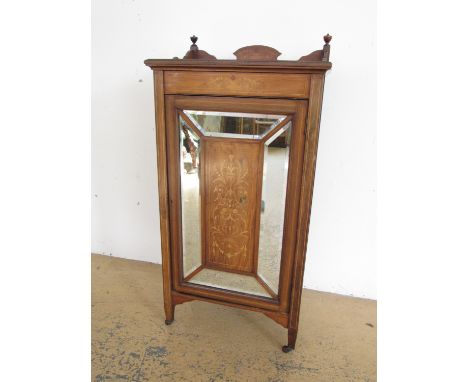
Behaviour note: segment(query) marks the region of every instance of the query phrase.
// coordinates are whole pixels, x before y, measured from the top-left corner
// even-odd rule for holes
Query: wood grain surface
[[[255,219],[257,207],[257,181],[260,145],[257,143],[233,141],[229,139],[212,141],[207,139],[205,143],[205,178],[206,192],[205,207],[207,211],[206,231],[207,249],[206,264],[228,269],[249,272],[253,272],[254,255],[253,251],[255,234]]]
[[[164,78],[165,94],[172,94],[222,95],[243,96],[271,97],[290,98],[307,98],[309,94],[309,75],[305,74],[288,74],[286,81],[284,75],[276,73],[248,73],[226,72],[206,72],[184,71],[165,71]]]

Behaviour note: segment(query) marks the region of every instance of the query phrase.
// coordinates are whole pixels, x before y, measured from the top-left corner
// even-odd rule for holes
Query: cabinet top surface
[[[153,69],[172,70],[170,69],[185,70],[256,70],[279,71],[297,71],[301,72],[322,71],[328,70],[333,66],[329,61],[331,36],[327,34],[324,38],[325,44],[321,50],[314,51],[296,61],[288,60],[276,60],[282,54],[275,49],[267,46],[259,45],[246,46],[239,49],[234,53],[237,59],[233,60],[219,59],[203,50],[199,50],[196,44],[198,39],[195,35],[191,37],[192,44],[189,50],[182,59],[176,57],[172,59],[148,59],[143,62]]]
[[[211,60],[189,59],[148,59],[143,62],[149,67],[157,69],[246,69],[244,70],[253,69],[289,69],[302,71],[319,70],[329,70],[333,65],[329,62],[316,61],[312,62],[288,61],[284,60],[278,61],[251,61],[229,60]]]

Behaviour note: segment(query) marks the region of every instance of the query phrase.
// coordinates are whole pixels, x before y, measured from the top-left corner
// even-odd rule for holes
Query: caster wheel
[[[285,353],[289,353],[290,351],[294,350],[293,348],[288,346],[289,345],[286,345],[282,347],[282,351]]]
[[[173,322],[173,320],[165,320],[165,324],[167,325],[171,325]]]

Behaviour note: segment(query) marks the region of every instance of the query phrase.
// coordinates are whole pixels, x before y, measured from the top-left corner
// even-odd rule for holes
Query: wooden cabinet
[[[297,335],[303,275],[313,187],[324,79],[326,71],[332,67],[329,58],[331,36],[326,35],[324,47],[296,61],[278,61],[279,52],[272,48],[263,46],[244,47],[235,52],[238,60],[219,60],[197,47],[196,37],[192,37],[192,45],[183,59],[149,59],[144,62],[154,71],[159,198],[166,325],[173,322],[175,305],[194,300],[201,300],[261,312],[288,329],[288,344],[282,348],[286,352],[294,349]]]

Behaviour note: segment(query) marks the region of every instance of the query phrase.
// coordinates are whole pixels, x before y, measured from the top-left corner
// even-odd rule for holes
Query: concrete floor
[[[284,355],[280,347],[286,343],[287,331],[262,314],[201,302],[190,302],[176,307],[174,323],[169,327],[164,324],[162,293],[162,278],[160,265],[105,256],[92,255],[92,380],[96,382],[147,381],[361,381],[376,381],[376,301],[367,300],[308,290],[303,291],[299,333],[295,351]]]

